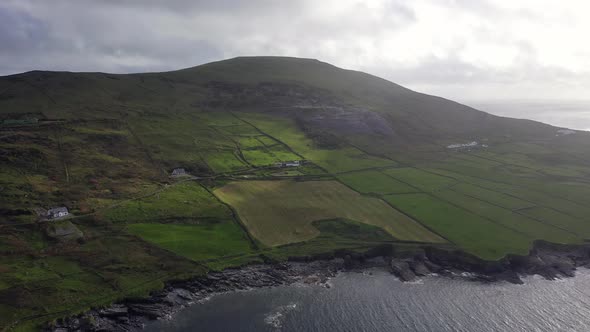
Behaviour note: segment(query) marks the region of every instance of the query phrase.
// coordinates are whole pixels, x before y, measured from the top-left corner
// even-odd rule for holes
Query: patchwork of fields
[[[234,207],[252,235],[267,246],[275,246],[309,240],[319,235],[318,229],[312,225],[314,221],[339,218],[348,219],[380,227],[399,240],[425,242],[445,242],[441,238],[410,218],[392,208],[383,201],[375,198],[362,196],[339,183],[334,181],[312,181],[300,182],[288,181],[254,181],[232,182],[214,191],[215,195]]]
[[[220,112],[214,113],[182,114],[175,118],[128,117],[126,121],[92,121],[21,130],[0,144],[7,156],[0,164],[5,210],[22,211],[21,207],[67,205],[74,216],[71,223],[86,235],[85,243],[61,251],[76,259],[37,257],[39,251],[55,250],[55,244],[35,225],[32,212],[0,216],[14,228],[0,235],[0,251],[23,254],[28,258],[0,257],[0,325],[47,310],[34,309],[37,302],[62,310],[109,302],[123,294],[142,294],[161,285],[163,280],[205,271],[261,261],[263,255],[277,259],[326,253],[341,249],[362,251],[387,242],[402,250],[426,244],[461,249],[485,259],[496,260],[508,254],[526,254],[536,239],[557,243],[580,243],[590,238],[590,167],[573,157],[554,157],[554,151],[533,143],[501,144],[486,150],[430,155],[427,148],[423,154],[381,154],[377,156],[345,142],[330,147],[320,146],[290,119],[257,114]],[[181,166],[196,177],[170,179],[170,169]],[[303,167],[276,168],[276,162],[307,160]],[[30,299],[26,290],[32,287],[47,290]],[[8,305],[15,296],[28,310]],[[168,273],[159,269],[170,266]]]
[[[430,168],[426,169],[404,167],[369,171],[352,172],[338,177],[341,181],[357,191],[382,197],[393,206],[420,222],[465,250],[486,259],[498,259],[510,253],[526,254],[535,240],[544,240],[555,243],[579,243],[590,236],[588,215],[584,215],[585,207],[543,191],[532,192],[516,179],[512,178],[513,184],[492,182],[441,168]],[[473,169],[473,175],[486,168],[485,163],[480,170]],[[576,217],[562,211],[572,211],[578,215]]]
[[[178,167],[182,166],[194,171],[206,169],[217,174],[247,170],[253,167],[269,166],[277,162],[302,159],[292,153],[282,144],[262,133],[258,129],[226,112],[213,114],[203,113],[196,115],[183,115],[176,120],[162,123],[159,119],[134,121],[130,125],[153,157],[165,168]]]
[[[202,112],[194,114],[184,113],[165,121],[157,117],[128,117],[125,122],[92,122],[60,125],[59,130],[35,129],[34,134],[23,132],[23,138],[40,137],[34,143],[10,142],[0,143],[9,152],[24,149],[41,151],[43,158],[32,152],[25,157],[14,155],[32,173],[24,179],[15,169],[2,163],[4,191],[22,200],[22,188],[30,186],[34,192],[25,199],[30,202],[53,201],[56,205],[65,201],[53,193],[66,195],[68,207],[76,214],[98,211],[99,218],[116,223],[142,223],[134,233],[163,248],[171,249],[166,233],[175,234],[174,226],[151,232],[162,223],[192,224],[202,222],[236,220],[232,211],[209,192],[214,188],[217,196],[237,211],[237,216],[249,233],[264,245],[273,246],[309,240],[321,234],[312,222],[325,219],[342,218],[375,225],[402,241],[439,242],[445,239],[459,247],[484,258],[497,259],[508,253],[525,253],[535,239],[560,243],[577,243],[590,238],[590,187],[587,180],[590,170],[582,163],[564,164],[552,157],[553,150],[533,143],[501,143],[492,149],[469,152],[455,152],[443,157],[424,158],[408,164],[409,155],[373,155],[345,142],[329,148],[320,146],[290,118],[249,113]],[[184,167],[193,174],[200,174],[212,179],[204,186],[191,181],[166,188],[160,184],[174,167]],[[273,169],[276,162],[302,159],[309,161],[306,166],[287,169]],[[173,249],[179,254],[197,260],[216,255],[190,253],[190,249]],[[285,177],[296,177],[306,182],[270,181]],[[234,182],[238,173],[242,180],[251,177],[259,181]],[[18,200],[8,200],[5,206],[21,206]],[[308,181],[319,175],[332,181]],[[221,258],[224,249],[209,248]],[[31,215],[19,217],[21,221],[30,220]],[[40,165],[46,166],[51,172],[44,172]],[[162,234],[162,239],[154,238],[154,234]]]

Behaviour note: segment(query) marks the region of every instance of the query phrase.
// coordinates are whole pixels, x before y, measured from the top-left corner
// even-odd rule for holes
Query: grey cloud
[[[359,38],[376,33],[383,27],[394,27],[406,24],[414,19],[414,12],[401,1],[391,1],[379,16],[367,19],[370,9],[360,2],[345,16],[315,15],[312,0],[294,1],[255,0],[251,1],[199,1],[177,0],[173,1],[131,0],[123,2],[111,0],[80,1],[55,0],[50,2],[31,0],[14,1],[0,6],[10,19],[7,24],[13,25],[15,20],[24,23],[15,25],[33,29],[25,22],[34,22],[40,28],[22,33],[33,37],[26,38],[5,33],[6,29],[0,30],[0,37],[6,40],[3,47],[10,48],[13,52],[3,52],[0,57],[5,65],[0,65],[0,74],[33,69],[101,70],[122,72],[131,68],[124,60],[135,57],[143,60],[132,66],[133,71],[170,70],[243,54],[265,54],[311,56],[322,57],[322,51],[318,46],[328,44],[332,41],[347,40],[352,44]],[[358,51],[358,47],[352,46],[348,49]]]
[[[403,84],[419,84],[424,83],[444,85],[499,84],[517,84],[528,81],[546,81],[558,79],[566,80],[571,79],[575,79],[577,75],[570,71],[560,68],[552,66],[545,66],[533,62],[525,64],[518,68],[504,69],[505,70],[486,67],[480,67],[470,63],[454,58],[448,58],[442,59],[433,57],[423,61],[418,67],[386,69],[385,74],[394,81]],[[375,72],[376,68],[368,68],[367,71]]]
[[[310,57],[366,71],[402,84],[436,87],[453,86],[455,90],[474,85],[517,85],[524,82],[576,80],[585,75],[554,66],[542,65],[538,51],[525,40],[509,40],[509,34],[498,27],[515,18],[535,21],[535,13],[525,10],[500,9],[489,0],[431,1],[436,5],[445,6],[458,14],[474,15],[478,23],[466,27],[477,40],[454,36],[442,54],[432,51],[409,63],[395,60],[395,50],[384,50],[378,45],[388,38],[393,38],[410,27],[429,23],[420,21],[421,16],[414,2],[407,0],[390,0],[377,10],[362,2],[329,1],[299,0],[290,1],[258,0],[245,1],[223,0],[212,1],[200,0],[129,0],[125,1],[107,0],[5,0],[0,5],[0,75],[36,69],[86,71],[131,72],[173,70],[240,55],[282,55]],[[464,60],[460,52],[480,39],[518,53],[513,66],[498,68]],[[412,46],[401,43],[394,48],[401,49]],[[384,57],[374,52],[389,52],[393,54]]]
[[[123,5],[137,9],[164,10],[168,10],[179,13],[185,13],[194,11],[221,12],[233,11],[243,13],[261,13],[269,10],[273,11],[277,9],[283,10],[285,9],[292,10],[301,8],[299,1],[252,0],[245,1],[235,0],[173,0],[169,1],[153,0],[129,0],[122,2],[119,0],[82,0],[87,4],[100,4],[113,6],[115,8],[119,8]]]
[[[18,7],[0,6],[0,60],[0,73],[6,74],[34,69],[127,72],[174,69],[183,66],[188,66],[218,59],[223,55],[215,45],[205,40],[193,39],[186,40],[177,36],[158,36],[153,33],[159,28],[149,24],[150,19],[158,17],[137,18],[130,14],[129,9],[110,12],[99,6],[92,7],[80,12],[79,4],[68,7],[72,11],[67,11],[56,2],[55,7],[45,6],[35,7],[28,12]],[[133,58],[144,59],[136,64],[130,64],[124,61],[117,63],[117,59]]]
[[[23,11],[10,8],[4,8],[0,7],[0,46],[3,54],[19,54],[23,52],[38,50],[49,38],[47,31],[48,28],[45,22],[34,17]]]

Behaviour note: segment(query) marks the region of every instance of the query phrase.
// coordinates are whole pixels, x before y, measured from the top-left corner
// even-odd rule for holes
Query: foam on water
[[[284,306],[280,306],[265,316],[264,321],[267,324],[278,330],[282,328],[284,320],[289,311],[296,309],[297,305],[296,303],[292,303]]]

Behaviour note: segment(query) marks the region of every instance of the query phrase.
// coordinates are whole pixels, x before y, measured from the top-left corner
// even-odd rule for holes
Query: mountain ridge
[[[288,86],[305,86],[355,106],[371,111],[381,111],[393,115],[393,121],[408,122],[408,126],[419,127],[427,122],[442,134],[461,129],[468,132],[470,127],[474,127],[473,133],[488,127],[512,125],[516,122],[509,124],[501,118],[445,98],[419,93],[387,80],[362,72],[343,69],[317,60],[285,57],[239,57],[168,72],[123,74],[59,72],[36,71],[0,78],[0,107],[7,109],[16,105],[10,105],[11,99],[25,99],[13,90],[19,90],[27,95],[25,107],[47,110],[49,116],[63,118],[84,116],[82,112],[55,111],[59,107],[75,107],[76,100],[72,100],[72,95],[96,93],[101,97],[96,104],[141,107],[141,101],[148,99],[151,106],[158,105],[165,107],[191,97],[193,104],[207,99],[213,89],[206,84],[217,81],[235,84],[226,88],[234,91],[224,91],[224,98],[240,89],[266,83],[281,83]],[[542,127],[539,123],[517,120],[528,124],[524,130],[532,126]],[[191,108],[191,101],[182,105],[186,110]],[[97,97],[85,95],[85,100],[91,101]],[[442,124],[454,122],[444,129]],[[239,102],[243,107],[244,97]],[[291,106],[283,102],[282,107]]]

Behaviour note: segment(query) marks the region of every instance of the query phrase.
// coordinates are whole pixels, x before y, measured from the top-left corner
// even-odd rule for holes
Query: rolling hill
[[[527,254],[535,241],[575,244],[590,239],[590,134],[526,120],[498,117],[443,98],[422,94],[366,73],[346,70],[316,60],[278,57],[242,57],[171,72],[136,74],[77,73],[36,71],[0,78],[0,272],[0,327],[33,328],[39,323],[127,297],[144,295],[171,279],[180,279],[247,263],[331,253],[337,250],[364,251],[384,243],[402,251],[431,246],[444,249],[459,249],[485,260],[497,260],[509,254]],[[46,209],[65,206],[71,214],[60,220],[44,220]],[[170,176],[176,168],[183,168],[188,175]]]

